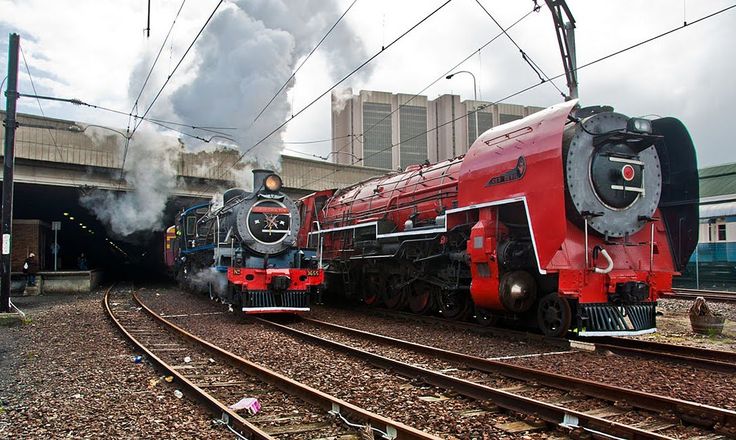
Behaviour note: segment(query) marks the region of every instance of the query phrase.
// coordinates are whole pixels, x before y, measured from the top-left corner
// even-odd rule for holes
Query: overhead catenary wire
[[[523,50],[511,36],[488,10],[479,0],[475,0],[476,2],[490,18],[506,36],[519,51],[521,54],[522,58],[530,67],[539,78],[541,82],[550,82],[555,89],[564,97],[567,97],[548,76],[541,67],[536,64],[531,58],[526,51]],[[535,4],[535,11],[539,10],[537,5]]]
[[[317,50],[324,41],[342,20],[358,0],[354,0],[327,32],[315,46],[289,77],[276,92],[273,96],[259,112],[251,124],[255,123],[266,110],[273,102],[276,98],[296,75],[302,67],[316,50]]]
[[[139,101],[156,65],[169,37],[184,6],[187,0],[183,0],[162,43],[145,79],[143,84],[135,100],[132,108],[129,114],[128,121],[128,125],[126,129],[126,135],[127,133],[123,154],[123,158],[120,170],[120,180],[121,182],[124,174],[124,167],[128,152],[132,135],[130,128],[131,121],[133,117],[133,114],[138,108]],[[136,126],[133,131],[138,128]],[[149,9],[150,7],[150,1],[149,3]]]
[[[194,130],[199,130],[223,134],[225,134],[216,130],[237,130],[237,127],[231,127],[209,126],[200,126],[189,124],[184,123],[161,120],[156,118],[147,118],[146,121],[151,122],[158,122],[173,125],[181,126],[193,129]]]
[[[225,0],[220,0],[217,4],[188,47],[174,68],[168,76],[166,80],[157,93],[154,98],[148,106],[142,116],[138,118],[134,127],[131,132],[125,147],[122,161],[120,169],[121,169],[121,177],[123,172],[127,156],[128,146],[129,141],[135,133],[142,123],[159,98],[171,79],[175,74],[194,45],[219,8]]]
[[[22,46],[19,45],[24,64],[33,90],[35,95],[37,93],[34,81],[24,52]],[[56,150],[57,155],[59,160],[63,160],[63,155],[57,143],[56,139],[49,128],[49,135]],[[45,115],[40,99],[36,99],[41,114],[45,117]]]
[[[235,144],[235,140],[224,133],[218,131],[192,125],[146,118],[141,118],[142,120],[188,137],[196,139],[206,143],[210,143],[216,138],[221,138]],[[127,115],[125,112],[87,103],[75,98],[63,98],[53,97],[35,94],[33,95],[19,93],[20,97],[34,98],[74,104],[123,115]],[[207,131],[216,134],[206,138],[189,133],[167,125],[168,124],[177,125],[189,127],[195,129]],[[129,129],[123,137],[125,138],[124,151],[128,151],[127,150],[131,136]],[[118,190],[122,184],[124,173],[124,169],[121,165],[118,186]],[[229,129],[226,127],[216,127],[214,128]],[[50,132],[51,139],[54,140],[53,134]],[[59,150],[58,144],[56,147]]]
[[[724,13],[732,9],[736,8],[736,4],[733,4],[693,21],[671,29],[644,40],[621,49],[598,58],[579,66],[574,70],[578,71],[648,43],[673,33]],[[475,110],[467,113],[416,135],[408,139],[403,140],[404,142],[426,134],[461,119],[468,117],[490,105],[499,103],[538,87],[544,83],[535,83],[510,94],[489,104],[482,106]],[[336,174],[341,171],[339,168],[329,173],[322,176],[303,185],[305,187]],[[389,146],[357,161],[357,163],[396,147],[399,143],[389,145]],[[551,80],[557,79],[565,76],[564,72],[551,78]]]
[[[392,111],[384,116],[373,124],[359,135],[349,135],[352,137],[354,136],[360,138],[364,137],[369,132],[385,120],[390,117],[402,108],[408,105],[416,98],[422,95],[425,91],[438,82],[443,79],[451,72],[464,63],[477,53],[479,53],[503,35],[503,32],[500,32],[492,38],[440,75],[421,90],[412,96]],[[505,29],[507,30],[511,29],[524,20],[534,12],[538,12],[538,9],[532,9],[523,15],[508,27]],[[340,147],[335,153],[337,154],[341,152],[351,143],[349,142]]]
[[[178,62],[168,76],[166,80],[157,93],[152,101],[148,106],[143,114],[140,118],[141,122],[137,122],[133,130],[132,136],[155,104],[168,84],[171,79],[175,74],[192,48],[199,38],[217,11],[224,1],[225,0],[220,0],[215,7],[192,41]]]
[[[199,139],[204,139],[202,138],[170,127],[170,125],[187,127],[194,130],[198,130],[216,134],[224,138],[230,139],[227,133],[218,130],[232,130],[237,128],[227,127],[214,127],[198,126],[194,124],[183,123],[151,118],[143,118],[137,115],[132,115],[132,118],[142,120],[160,126],[187,136]],[[19,93],[19,97],[33,98],[37,99],[68,103],[75,105],[82,106],[126,116],[130,115],[123,111],[88,103],[75,98],[64,98],[33,94],[34,95]]]
[[[139,101],[148,82],[152,74],[162,52],[169,38],[179,16],[187,0],[183,0],[164,39],[143,83],[137,97],[136,98],[133,105],[133,109],[130,112],[132,116],[133,111],[137,108]]]
[[[453,0],[447,0],[397,37],[387,45],[382,47],[381,49],[325,91],[315,98],[308,104],[275,128],[262,138],[239,155],[237,159],[222,173],[218,173],[215,179],[219,179],[228,172],[248,154],[264,142],[274,134],[317,102],[331,91],[356,73],[384,52],[449,4]],[[198,195],[206,193],[212,186],[208,185],[205,189],[199,192]],[[215,168],[219,168],[224,162],[224,158]]]

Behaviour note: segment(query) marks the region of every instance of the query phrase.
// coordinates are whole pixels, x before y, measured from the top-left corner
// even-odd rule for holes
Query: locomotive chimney
[[[260,169],[254,169],[253,172],[253,191],[255,192],[264,187],[264,181],[266,177],[274,173],[274,172],[270,170]]]

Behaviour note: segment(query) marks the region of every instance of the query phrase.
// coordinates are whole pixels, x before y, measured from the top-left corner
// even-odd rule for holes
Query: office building
[[[486,102],[469,100],[461,101],[458,95],[445,94],[431,101],[426,96],[363,90],[354,96],[351,88],[332,94],[332,159],[335,163],[387,169],[405,168],[411,164],[440,161],[464,154],[477,137],[476,120],[481,134],[490,128],[535,113],[543,108],[509,104],[493,104]],[[476,108],[480,108],[476,116],[473,112]]]

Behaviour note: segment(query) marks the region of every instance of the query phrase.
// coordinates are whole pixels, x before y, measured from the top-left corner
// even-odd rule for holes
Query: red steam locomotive
[[[661,293],[671,290],[672,278],[685,266],[697,242],[699,188],[694,146],[684,125],[675,118],[645,119],[627,117],[606,106],[579,108],[576,100],[562,103],[522,119],[491,129],[476,140],[466,155],[432,165],[417,165],[340,190],[321,191],[301,199],[303,224],[299,234],[299,245],[316,248],[327,273],[328,291],[395,309],[407,308],[416,313],[439,313],[450,319],[464,319],[472,315],[481,323],[490,324],[500,319],[537,327],[546,335],[560,336],[572,331],[582,336],[640,334],[656,331],[656,302]]]

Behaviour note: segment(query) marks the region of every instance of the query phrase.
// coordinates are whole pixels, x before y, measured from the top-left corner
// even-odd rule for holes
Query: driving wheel
[[[538,306],[537,317],[538,324],[540,329],[545,335],[555,337],[561,337],[565,335],[570,328],[572,318],[572,314],[570,304],[566,299],[562,298],[556,293],[550,293],[541,299]]]

